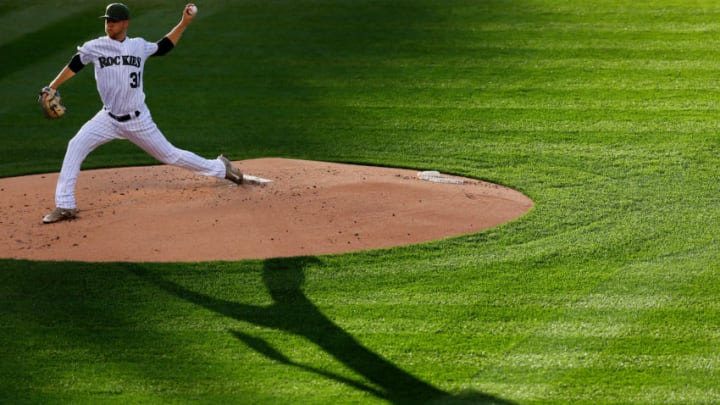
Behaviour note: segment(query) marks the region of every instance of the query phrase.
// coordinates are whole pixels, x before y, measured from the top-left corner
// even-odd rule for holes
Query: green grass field
[[[529,214],[511,223],[482,233],[414,246],[336,256],[183,264],[88,264],[0,260],[0,404],[147,403],[327,404],[331,403],[720,404],[720,187],[717,183],[720,82],[720,6],[715,1],[415,0],[223,0],[199,4],[200,13],[172,54],[148,62],[144,85],[155,121],[174,144],[212,158],[221,151],[234,159],[285,157],[435,170],[502,183],[528,194],[537,204]],[[103,2],[33,0],[0,2],[0,177],[58,171],[68,139],[100,108],[90,67],[60,88],[70,113],[56,123],[44,120],[36,103],[38,89],[50,82],[83,41],[102,35]],[[178,21],[183,2],[127,2],[134,14],[130,34],[157,41]],[[86,161],[85,168],[154,164],[151,158],[125,141],[99,147]]]

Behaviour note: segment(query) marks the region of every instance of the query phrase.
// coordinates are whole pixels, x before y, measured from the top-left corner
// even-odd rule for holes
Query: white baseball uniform
[[[139,38],[126,37],[122,43],[105,36],[87,42],[78,48],[78,54],[83,64],[93,63],[97,88],[104,106],[92,119],[87,122],[69,142],[57,184],[55,198],[57,207],[70,209],[76,208],[75,187],[82,163],[89,153],[98,147],[114,139],[127,139],[161,162],[190,170],[201,175],[224,178],[226,173],[224,163],[217,159],[205,159],[189,151],[178,149],[169,142],[154,123],[145,102],[142,79],[146,60],[158,50],[158,44]]]

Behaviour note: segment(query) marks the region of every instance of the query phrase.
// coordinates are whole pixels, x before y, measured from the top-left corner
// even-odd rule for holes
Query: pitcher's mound
[[[58,174],[39,175],[0,179],[0,230],[0,258],[44,260],[159,262],[230,260],[328,254],[405,245],[471,233],[499,225],[521,216],[532,208],[534,202],[517,191],[490,183],[452,177],[464,181],[439,182],[419,179],[418,171],[287,159],[269,158],[235,162],[246,173],[273,181],[264,187],[235,185],[229,182],[195,175],[182,169],[164,166],[106,169],[81,172],[77,185],[78,219],[52,224],[42,224],[42,217],[54,208],[53,195]]]

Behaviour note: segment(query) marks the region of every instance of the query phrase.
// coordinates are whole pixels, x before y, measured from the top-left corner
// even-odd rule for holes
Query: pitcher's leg
[[[85,124],[69,142],[63,162],[56,188],[55,199],[56,207],[70,209],[76,208],[75,187],[82,163],[89,153],[101,145],[115,138],[115,130],[109,122],[105,114],[101,112]]]
[[[180,167],[201,175],[212,177],[221,178],[225,178],[225,166],[223,162],[218,159],[205,159],[192,152],[180,149],[171,144],[160,131],[154,123],[151,127],[143,133],[128,135],[128,139],[156,159],[163,163]]]

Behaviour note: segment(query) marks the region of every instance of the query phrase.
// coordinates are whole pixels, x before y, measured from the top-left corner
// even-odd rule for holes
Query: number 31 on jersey
[[[131,73],[130,74],[130,87],[133,88],[137,88],[140,86],[141,80],[141,76],[142,72],[133,72]]]

